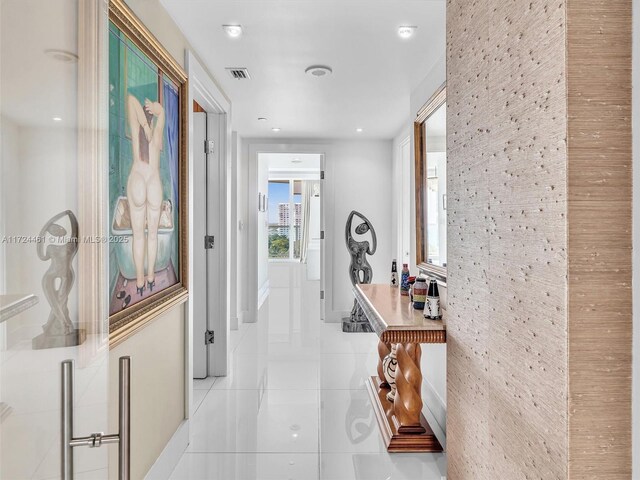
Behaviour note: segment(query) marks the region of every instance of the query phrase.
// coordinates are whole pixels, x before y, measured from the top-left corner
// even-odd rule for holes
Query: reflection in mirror
[[[422,271],[446,280],[447,253],[447,239],[446,143],[446,90],[443,85],[419,112],[414,125],[415,141],[415,179],[416,209],[416,262]]]
[[[425,122],[426,187],[427,193],[425,200],[425,215],[427,246],[427,263],[440,266],[446,267],[446,226],[447,222],[446,215],[446,103],[440,106]]]
[[[60,450],[61,401],[59,396],[61,363],[69,359],[75,362],[73,377],[81,392],[91,389],[91,395],[77,394],[74,404],[77,414],[73,420],[75,433],[106,431],[109,425],[109,352],[106,304],[103,299],[106,257],[103,253],[105,203],[101,194],[107,142],[105,123],[109,119],[102,107],[108,104],[108,86],[102,46],[106,44],[107,2],[100,0],[0,0],[0,479],[59,478],[62,469]],[[108,478],[109,450],[95,447],[91,453],[79,452],[76,467],[81,477]]]

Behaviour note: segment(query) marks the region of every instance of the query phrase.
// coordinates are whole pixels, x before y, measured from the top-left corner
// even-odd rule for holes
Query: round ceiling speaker
[[[315,65],[307,68],[305,71],[306,74],[311,75],[315,77],[323,77],[328,76],[332,74],[332,70],[330,67],[321,65]]]

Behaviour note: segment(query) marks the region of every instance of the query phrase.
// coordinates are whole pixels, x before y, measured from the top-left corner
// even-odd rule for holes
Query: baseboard
[[[423,410],[429,410],[429,411],[437,423],[439,428],[441,429],[444,435],[446,435],[446,405],[442,398],[438,394],[432,385],[427,379],[423,377],[422,389],[423,405]]]
[[[268,297],[270,289],[269,281],[267,279],[259,289],[258,294],[257,310],[259,310],[266,299]]]
[[[176,431],[169,441],[160,455],[145,476],[145,480],[165,480],[169,478],[187,447],[189,442],[189,420],[185,419],[178,427]]]

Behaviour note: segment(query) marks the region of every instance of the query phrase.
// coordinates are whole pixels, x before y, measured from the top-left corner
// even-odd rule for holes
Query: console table
[[[379,338],[378,351],[379,355],[378,368],[378,376],[369,377],[367,385],[378,423],[389,452],[439,452],[443,449],[421,412],[423,404],[421,395],[422,377],[420,364],[421,354],[420,343],[446,343],[446,321],[425,319],[422,310],[413,309],[407,296],[401,295],[398,287],[376,284],[354,285],[354,295]],[[387,400],[387,393],[391,390],[385,379],[382,364],[384,358],[391,352],[392,344],[396,347],[397,366],[395,379],[397,388],[394,401]]]

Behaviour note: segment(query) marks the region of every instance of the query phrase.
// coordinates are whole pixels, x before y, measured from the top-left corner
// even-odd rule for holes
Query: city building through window
[[[269,246],[269,259],[295,260],[300,258],[300,245],[302,234],[302,198],[301,194],[302,182],[298,180],[270,180],[268,192]]]

